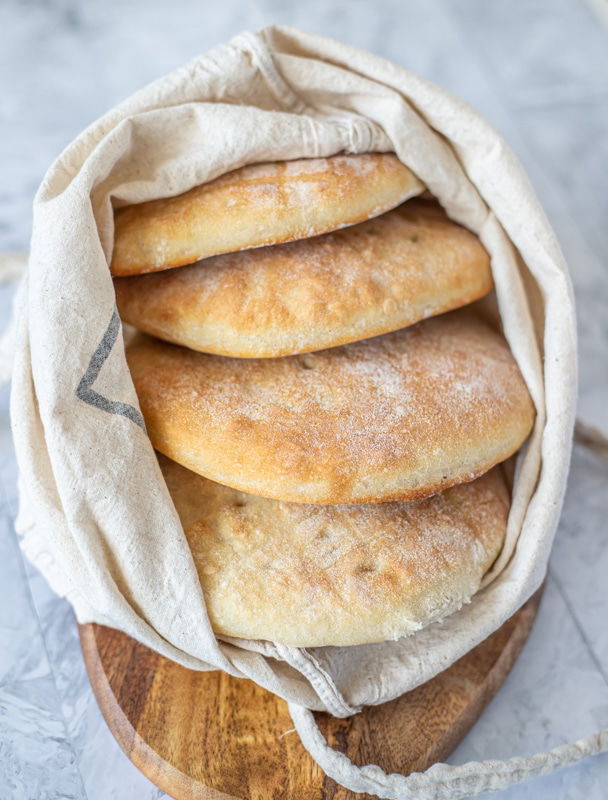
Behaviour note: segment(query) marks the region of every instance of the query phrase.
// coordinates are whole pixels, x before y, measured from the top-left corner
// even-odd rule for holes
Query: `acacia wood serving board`
[[[275,800],[352,800],[363,797],[346,790],[324,775],[303,748],[295,731],[285,702],[250,681],[235,679],[221,672],[195,672],[175,664],[116,630],[90,623],[80,627],[81,642],[91,684],[107,724],[124,752],[149,779],[176,800]],[[541,589],[495,633],[437,677],[397,699],[344,720],[321,713],[316,715],[320,728],[332,746],[345,753],[358,764],[375,763],[387,771],[408,774],[445,759],[465,735],[502,684],[524,644],[538,610]]]

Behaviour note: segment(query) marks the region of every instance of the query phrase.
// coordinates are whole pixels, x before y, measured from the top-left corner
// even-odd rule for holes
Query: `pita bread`
[[[390,334],[312,354],[272,359],[236,359],[199,353],[139,334],[128,348],[127,358],[151,441],[157,450],[201,475],[249,493],[289,501],[312,503],[352,503],[415,499],[437,493],[451,485],[472,480],[515,452],[529,434],[534,418],[534,407],[506,341],[471,309],[460,309]]]
[[[291,646],[353,645],[397,639],[451,614],[470,600],[503,544],[509,505],[507,490],[499,467],[471,483],[452,488],[429,499],[409,503],[327,506],[286,503],[255,497],[210,481],[160,456],[161,467],[188,539],[205,597],[212,627],[217,634],[248,639],[265,639]]]
[[[452,222],[437,204],[412,199],[394,210],[363,223],[310,239],[211,257],[190,266],[159,273],[115,280],[117,302],[122,318],[144,332],[200,351],[239,357],[274,357],[323,349],[371,337],[410,325],[424,318],[462,306],[488,293],[493,287],[488,255],[473,233]]]
[[[393,154],[371,153],[258,164],[234,170],[180,195],[121,208],[115,212],[115,238],[111,266],[112,273],[117,276],[135,275],[183,265],[217,254],[310,237],[377,216],[422,191],[424,186]]]

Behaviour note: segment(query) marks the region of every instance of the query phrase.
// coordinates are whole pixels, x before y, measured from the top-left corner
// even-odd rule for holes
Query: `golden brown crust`
[[[118,308],[124,320],[151,335],[204,352],[240,357],[274,357],[323,349],[389,332],[474,301],[492,289],[492,279],[488,255],[473,233],[452,222],[437,204],[412,199],[398,208],[366,222],[310,239],[216,256],[193,265],[160,273],[115,279]]]
[[[302,647],[354,645],[400,638],[450,614],[469,601],[500,550],[504,536],[509,505],[508,496],[500,468],[496,468],[475,482],[452,488],[429,499],[412,503],[328,506],[287,503],[256,497],[209,481],[160,456],[161,467],[183,525],[200,578],[212,627],[217,633],[234,637],[271,640],[283,644]]]
[[[314,503],[353,503],[409,499],[431,495],[449,486],[471,480],[515,452],[529,434],[535,416],[532,402],[505,339],[469,309],[462,309],[377,338],[311,354],[273,359],[235,359],[198,353],[140,335],[127,350],[127,357],[152,444],[161,452],[202,475],[250,493],[288,501]]]
[[[423,185],[393,154],[371,153],[250,165],[230,172],[180,195],[122,208],[115,213],[115,238],[111,269],[114,276],[136,275],[188,264],[212,255],[310,237],[371,218],[388,210],[422,191]]]

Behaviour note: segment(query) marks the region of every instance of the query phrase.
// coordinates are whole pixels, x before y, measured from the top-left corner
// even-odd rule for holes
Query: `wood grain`
[[[176,800],[217,800],[221,798],[303,800],[353,800],[356,796],[325,776],[304,750],[294,730],[285,702],[247,680],[236,680],[219,671],[199,673],[177,665],[117,631],[91,623],[80,627],[81,643],[91,683],[106,722],[125,753],[146,776]],[[494,634],[436,678],[397,699],[344,720],[317,713],[318,725],[331,744],[359,764],[377,763],[386,771],[407,773],[420,770],[447,757],[471,727],[504,680],[522,648],[536,615],[542,593],[541,589]]]

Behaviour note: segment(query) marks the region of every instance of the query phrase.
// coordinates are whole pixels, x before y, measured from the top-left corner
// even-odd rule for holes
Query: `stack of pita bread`
[[[400,638],[452,613],[471,599],[502,547],[509,507],[509,492],[501,464],[519,449],[532,429],[535,408],[503,335],[476,301],[493,290],[488,254],[472,233],[452,222],[415,177],[393,154],[370,153],[245,166],[179,196],[117,209],[112,266],[120,315],[140,331],[126,353],[147,429],[196,563],[212,626],[217,634],[303,647],[362,644]]]

